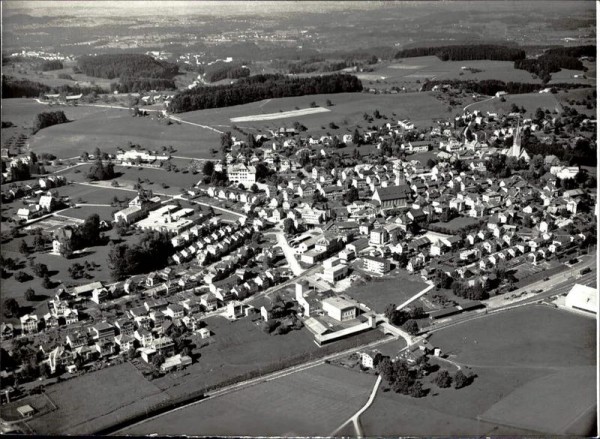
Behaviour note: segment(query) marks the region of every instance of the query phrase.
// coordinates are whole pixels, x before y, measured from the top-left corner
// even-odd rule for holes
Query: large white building
[[[330,297],[322,301],[322,309],[332,318],[338,321],[342,322],[350,320],[356,318],[357,312],[357,308],[354,303],[340,297]]]
[[[598,311],[598,289],[579,284],[575,284],[566,297],[565,303],[566,307],[576,310],[583,311],[597,315]]]
[[[243,164],[239,163],[240,164],[227,165],[227,175],[230,182],[236,183],[240,183],[247,187],[250,186],[256,182],[256,168],[253,166],[247,166]]]
[[[331,283],[334,283],[343,278],[347,276],[348,272],[348,265],[341,263],[341,260],[337,257],[333,257],[324,261],[323,264],[324,270],[323,275],[323,279]]]

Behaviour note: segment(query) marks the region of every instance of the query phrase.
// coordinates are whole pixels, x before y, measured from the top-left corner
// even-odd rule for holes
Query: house
[[[20,317],[21,328],[22,334],[29,334],[38,332],[38,328],[39,320],[37,315],[31,314],[27,314]]]
[[[115,335],[115,327],[111,324],[107,322],[100,322],[89,328],[89,332],[91,333],[93,340],[101,341],[107,339],[113,339]]]
[[[161,372],[168,372],[175,369],[179,370],[183,368],[192,363],[191,357],[184,355],[178,354],[171,357],[167,358],[163,364],[160,367]]]

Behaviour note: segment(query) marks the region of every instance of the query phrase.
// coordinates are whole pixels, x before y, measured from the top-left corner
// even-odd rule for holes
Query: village
[[[24,395],[20,386],[38,378],[80,374],[139,357],[144,371],[156,375],[183,368],[194,362],[193,342],[219,337],[205,321],[216,314],[230,320],[251,318],[267,333],[283,334],[305,326],[319,346],[377,328],[411,342],[435,323],[464,312],[481,312],[488,299],[558,273],[595,245],[596,196],[592,177],[552,156],[531,155],[522,145],[523,134],[544,138],[555,129],[553,115],[542,113],[533,121],[516,112],[504,115],[466,111],[454,120],[440,122],[429,131],[419,130],[408,120],[386,123],[361,133],[313,138],[295,128],[283,128],[251,138],[253,146],[227,133],[221,146],[222,159],[203,166],[204,178],[192,187],[182,187],[181,194],[165,199],[140,186],[136,197],[114,214],[113,225],[103,221],[99,228],[158,232],[168,237],[172,249],[167,266],[149,273],[132,275],[115,283],[98,282],[72,286],[66,281],[55,289],[44,314],[21,314],[18,325],[2,323],[2,343],[32,349],[34,362],[4,374],[3,382],[13,382],[3,393],[6,402]],[[59,194],[69,182],[61,175],[41,177],[37,185],[7,184],[2,193],[3,202],[25,199],[28,205],[17,210],[14,222],[27,227],[72,203]],[[96,157],[89,153],[78,160],[112,162],[118,166],[165,167],[171,153],[134,148]],[[368,298],[377,295],[377,282],[400,275],[420,286],[403,305]],[[59,258],[72,256],[75,224],[50,230],[51,253]],[[372,148],[373,153],[349,157],[338,154],[340,143]],[[11,170],[36,159],[16,156],[7,163],[4,179],[11,180]],[[396,326],[390,304],[411,314]],[[371,364],[375,354],[363,353],[363,366]],[[358,281],[368,293],[353,297]],[[583,131],[596,123],[587,119],[579,121]],[[226,220],[214,215],[221,210],[230,213]],[[413,159],[426,153],[430,159]]]

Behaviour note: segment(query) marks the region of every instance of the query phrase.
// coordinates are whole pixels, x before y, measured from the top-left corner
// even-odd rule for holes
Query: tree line
[[[496,45],[451,45],[453,46],[422,47],[403,49],[396,53],[395,58],[403,58],[427,56],[436,56],[443,61],[482,60],[515,61],[525,58],[525,51],[519,48]]]
[[[491,96],[500,91],[504,91],[510,94],[521,94],[538,92],[543,86],[539,84],[532,83],[512,82],[513,81],[506,82],[499,80],[489,79],[480,81],[470,80],[434,80],[425,82],[422,87],[422,91],[431,91],[435,85],[449,84],[452,88],[461,89],[470,92]],[[584,88],[590,85],[573,83],[573,84],[562,83],[558,84],[553,84],[553,88],[559,89],[578,88]]]
[[[120,93],[131,93],[142,92],[152,90],[173,90],[177,88],[173,79],[157,78],[147,78],[125,77],[120,77],[119,82],[111,83],[110,87],[111,92],[117,91]]]
[[[9,98],[32,98],[39,97],[47,93],[60,94],[87,94],[94,93],[99,94],[106,93],[106,90],[101,87],[96,85],[90,86],[68,85],[67,84],[55,87],[50,87],[44,84],[24,79],[18,79],[10,76],[2,75],[2,96],[4,99]]]
[[[199,87],[178,93],[173,99],[170,105],[170,110],[174,113],[178,113],[203,109],[225,107],[259,101],[265,99],[320,94],[351,92],[362,92],[362,82],[353,75],[339,74],[319,76],[304,78],[293,78],[282,75],[268,75],[257,75],[242,79],[234,84],[210,87]]]
[[[142,54],[105,54],[96,56],[86,56],[79,58],[77,66],[79,70],[89,76],[111,79],[119,78],[123,77],[128,78],[154,78],[171,79],[178,74],[178,66],[164,61],[157,60],[150,56]]]
[[[49,112],[44,112],[37,114],[34,119],[33,128],[33,132],[35,133],[44,128],[59,124],[65,123],[69,121],[63,111],[53,111]]]

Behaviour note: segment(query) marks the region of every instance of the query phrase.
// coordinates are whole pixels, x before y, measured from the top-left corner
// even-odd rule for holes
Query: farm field
[[[366,284],[356,285],[345,291],[346,294],[375,310],[379,313],[383,313],[389,304],[399,305],[429,286],[426,283],[412,279],[413,280],[403,277],[382,280],[374,279]]]
[[[132,414],[138,413],[163,401],[167,400],[167,396],[159,389],[150,382],[145,379],[135,367],[128,363],[110,367],[97,372],[78,377],[52,386],[45,392],[59,409],[35,418],[27,423],[34,431],[51,435],[90,434],[101,428],[107,427]],[[119,405],[115,406],[117,400]]]
[[[214,399],[205,401],[126,430],[123,434],[146,435],[156,433],[160,435],[188,435],[301,436],[328,435],[357,411],[367,400],[375,380],[374,376],[353,371],[330,365],[321,365]]]
[[[96,117],[91,117],[65,124],[58,125],[43,129],[30,139],[30,147],[34,152],[43,151],[51,152],[60,158],[66,158],[78,156],[85,151],[92,152],[97,147],[106,152],[116,152],[117,147],[123,147],[129,142],[139,144],[146,149],[159,149],[163,146],[173,146],[177,151],[177,155],[182,155],[200,158],[210,158],[210,149],[214,147],[218,148],[220,144],[219,134],[214,131],[186,124],[173,123],[168,126],[164,121],[151,116],[143,117],[131,117],[127,111],[104,109],[106,113],[101,113]]]
[[[506,435],[539,433],[589,435],[592,429],[589,411],[593,406],[595,387],[593,372],[595,361],[595,322],[591,319],[548,307],[532,305],[465,323],[433,334],[429,341],[448,355],[450,360],[473,370],[478,375],[471,385],[462,389],[440,389],[431,383],[423,386],[432,389],[425,398],[413,399],[389,392],[380,392],[373,405],[361,418],[366,435],[430,435],[442,430],[449,435]],[[549,391],[554,396],[567,387],[566,398],[548,398]],[[542,411],[533,408],[543,405],[547,408]]]

